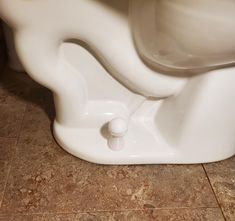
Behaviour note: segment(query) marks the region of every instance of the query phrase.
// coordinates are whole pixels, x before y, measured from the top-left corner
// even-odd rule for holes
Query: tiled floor
[[[222,162],[204,165],[154,165],[132,166],[101,166],[82,161],[68,154],[55,143],[51,133],[51,125],[54,113],[51,93],[33,82],[24,74],[7,70],[1,75],[0,84],[0,221],[45,221],[110,220],[131,221],[158,220],[162,221],[175,220],[207,220],[211,221],[230,220],[235,221],[235,157]]]

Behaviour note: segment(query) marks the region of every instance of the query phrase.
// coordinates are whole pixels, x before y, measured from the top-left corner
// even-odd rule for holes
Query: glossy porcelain
[[[130,9],[132,17],[132,25],[134,28],[134,36],[137,44],[137,48],[143,59],[159,68],[178,69],[181,71],[195,70],[221,66],[222,65],[234,64],[235,58],[235,44],[234,40],[235,34],[235,2],[230,0],[172,0],[148,0],[147,5],[145,0],[132,0]]]
[[[54,135],[59,144],[71,154],[92,162],[104,164],[140,164],[163,163],[198,163],[222,160],[235,154],[235,103],[233,99],[235,95],[235,68],[232,67],[234,58],[234,17],[231,13],[235,3],[228,0],[181,1],[137,0],[130,1],[129,12],[128,8],[129,2],[124,0],[48,0],[38,1],[0,0],[0,16],[13,28],[17,52],[25,69],[32,78],[53,91],[56,109],[56,118],[54,122]],[[218,26],[214,27],[215,21]]]

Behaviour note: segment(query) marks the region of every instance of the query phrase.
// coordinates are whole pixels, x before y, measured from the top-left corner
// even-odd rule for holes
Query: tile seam
[[[218,198],[217,199],[217,194],[216,194],[210,179],[208,174],[207,173],[206,169],[204,165],[205,164],[201,164],[203,169],[208,181],[213,193],[219,208],[225,221],[227,220],[225,216],[224,212]]]
[[[6,189],[9,179],[9,178],[11,171],[13,160],[15,157],[17,150],[17,148],[19,141],[22,129],[24,119],[25,119],[26,112],[28,105],[27,103],[26,106],[25,106],[22,119],[20,123],[19,132],[18,137],[13,138],[5,137],[4,138],[12,139],[16,139],[16,141],[14,145],[15,149],[13,155],[12,155],[10,160],[9,163],[9,168],[8,170],[6,179],[3,191],[3,195],[1,200],[0,201],[0,210],[1,210],[3,202],[5,197]]]

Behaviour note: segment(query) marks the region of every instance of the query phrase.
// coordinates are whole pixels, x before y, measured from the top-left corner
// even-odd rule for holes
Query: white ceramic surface
[[[174,0],[170,1],[150,0],[144,2],[144,8],[138,5],[143,4],[143,0],[132,0],[130,7],[130,15],[128,11],[128,1],[124,0],[33,0],[29,1],[15,0],[0,0],[0,15],[5,22],[13,28],[17,52],[25,69],[32,78],[53,91],[56,109],[56,118],[54,124],[54,135],[61,146],[72,154],[88,161],[104,164],[140,164],[163,163],[200,163],[221,160],[232,156],[235,152],[235,103],[233,99],[235,95],[235,67],[220,68],[220,65],[233,64],[224,58],[233,58],[233,40],[235,29],[227,30],[235,25],[233,17],[229,18],[224,12],[231,12],[231,1],[223,0],[223,8],[219,1],[204,0],[204,8],[201,1],[184,1]],[[215,48],[215,43],[210,40],[206,42],[207,50],[198,50],[194,43],[203,44],[203,39],[195,37],[188,25],[183,23],[182,27],[169,28],[171,37],[175,35],[175,44],[182,44],[180,36],[184,32],[186,41],[184,47],[201,59],[206,58],[205,63],[196,65],[190,61],[179,64],[175,63],[174,57],[169,56],[164,62],[158,57],[152,56],[153,49],[158,47],[158,41],[154,40],[154,36],[157,32],[159,27],[159,21],[152,21],[153,17],[159,10],[163,14],[161,26],[163,29],[173,21],[178,21],[187,14],[188,18],[194,18],[196,12],[201,16],[203,9],[213,8],[212,16],[218,19],[225,19],[227,26],[218,26],[225,32],[217,34],[216,38],[220,39],[221,45]],[[213,28],[211,32],[207,16],[200,17],[205,23],[201,26],[197,24],[197,32],[202,31],[201,35],[213,39],[217,33]],[[184,13],[172,13],[169,21],[167,16],[168,10],[179,9]],[[221,59],[219,64],[211,60],[212,51]],[[149,15],[148,19],[142,20],[135,19],[147,11]],[[139,31],[150,24],[158,24],[144,33]],[[169,46],[176,54],[180,51]],[[146,37],[153,40],[146,43]],[[192,5],[198,9],[192,11]],[[148,43],[153,44],[150,49]]]
[[[182,71],[196,70],[214,67],[219,67],[222,65],[234,64],[235,60],[235,12],[235,1],[227,0],[148,0],[146,4],[146,0],[131,0],[131,17],[134,35],[138,50],[143,59],[158,68],[163,67],[170,69]]]

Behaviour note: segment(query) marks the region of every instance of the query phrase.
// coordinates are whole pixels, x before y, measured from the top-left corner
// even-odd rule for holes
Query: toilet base
[[[233,132],[235,128],[235,103],[231,98],[235,97],[235,68],[226,68],[212,71],[199,75],[192,76],[180,92],[162,99],[151,99],[134,93],[115,80],[89,52],[80,46],[67,43],[63,45],[63,54],[68,62],[79,72],[73,73],[77,76],[82,73],[78,79],[67,83],[71,86],[71,82],[82,82],[80,78],[84,79],[84,86],[88,92],[84,99],[85,105],[78,105],[83,91],[76,91],[68,96],[61,102],[55,97],[57,116],[54,125],[54,135],[59,144],[70,153],[82,159],[99,164],[161,164],[165,163],[180,164],[205,163],[223,160],[235,154],[235,140]],[[108,125],[114,118],[123,118],[128,120],[128,130],[123,139],[124,147],[116,151],[110,149]],[[68,104],[67,101],[74,96],[78,98]],[[83,84],[81,84],[75,87],[81,89]],[[62,114],[67,106],[67,114]]]
[[[123,13],[115,7],[109,7],[102,1],[61,1],[61,5],[53,1],[35,1],[31,3],[9,0],[0,0],[0,15],[14,30],[14,38],[18,55],[27,73],[36,81],[49,89],[53,92],[56,115],[56,120],[54,124],[54,134],[59,144],[70,153],[88,161],[104,164],[136,164],[167,163],[199,163],[217,161],[227,158],[235,154],[235,101],[235,70],[234,66],[223,67],[207,70],[197,70],[197,74],[186,69],[182,73],[178,68],[166,70],[143,60],[136,40],[132,41],[134,32],[126,9]],[[220,52],[224,56],[231,51],[229,45],[234,43],[226,40],[218,47],[208,46],[210,50]],[[165,51],[158,51],[165,60],[169,54],[171,59],[172,45],[168,44]],[[198,62],[206,63],[205,56],[200,57],[193,62],[199,69]],[[192,33],[188,33],[187,43],[198,37]],[[177,58],[177,63],[183,65],[184,61]],[[173,28],[173,32],[177,34],[177,29]],[[128,9],[127,4],[123,8]],[[50,13],[53,7],[54,13]]]
[[[107,144],[107,139],[101,135],[101,132],[99,128],[81,129],[83,128],[73,128],[73,129],[64,127],[55,122],[54,125],[54,134],[55,138],[61,147],[71,154],[89,162],[100,164],[115,165],[144,164],[192,164],[213,162],[222,160],[233,156],[228,153],[228,154],[220,158],[201,155],[196,156],[189,152],[182,151],[169,147],[166,143],[162,143],[154,136],[149,133],[147,128],[145,128],[140,124],[125,138],[125,146],[122,150],[114,151],[109,148]]]
[[[208,155],[203,153],[203,147],[199,147],[202,151],[201,153],[197,149],[197,153],[191,150],[196,148],[194,147],[189,147],[187,151],[183,148],[171,145],[165,141],[154,122],[154,118],[160,106],[161,102],[146,101],[142,108],[132,116],[128,123],[129,127],[128,131],[124,138],[124,147],[120,150],[116,151],[109,149],[108,142],[107,122],[112,119],[96,119],[98,123],[93,128],[90,122],[89,127],[68,127],[62,125],[55,121],[53,127],[55,139],[61,147],[71,154],[84,160],[94,163],[112,165],[144,164],[184,164],[207,163],[222,160],[232,156],[231,151],[226,152],[226,147],[223,153],[218,153],[216,150]],[[145,112],[145,117],[142,113]]]

